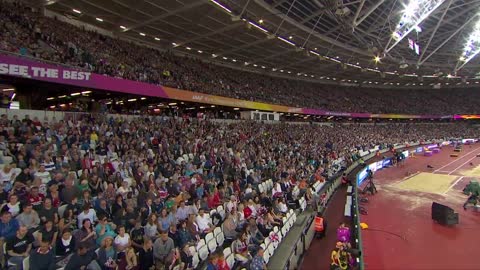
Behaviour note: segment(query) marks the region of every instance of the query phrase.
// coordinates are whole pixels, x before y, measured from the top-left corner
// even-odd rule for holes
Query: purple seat
[[[434,148],[433,151],[433,153],[439,153],[440,151],[440,149],[438,148]]]
[[[433,155],[432,151],[425,151],[424,154],[424,156],[432,156]]]

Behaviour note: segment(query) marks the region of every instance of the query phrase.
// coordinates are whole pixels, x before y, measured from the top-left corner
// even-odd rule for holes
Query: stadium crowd
[[[407,95],[404,91],[399,92],[386,89],[375,89],[356,87],[343,87],[331,85],[325,85],[290,79],[284,79],[217,66],[186,57],[179,57],[167,52],[161,52],[145,47],[80,29],[72,25],[50,18],[45,17],[17,3],[12,4],[8,1],[1,1],[0,10],[0,50],[87,69],[93,72],[110,76],[140,81],[210,94],[298,107],[306,107],[341,112],[399,113],[416,114],[471,114],[480,112],[475,101],[480,98],[479,93],[466,89],[457,89],[453,91],[445,89],[425,90],[409,90]],[[428,106],[424,103],[428,99]]]
[[[53,269],[64,266],[66,270],[87,269],[192,269],[198,262],[197,249],[208,236],[221,231],[227,247],[212,251],[207,261],[207,269],[231,269],[237,266],[254,270],[265,269],[263,258],[264,250],[261,245],[284,220],[290,209],[296,208],[299,196],[304,196],[314,208],[320,198],[309,187],[318,181],[324,181],[357,158],[359,150],[371,148],[376,145],[386,148],[393,144],[436,138],[474,136],[475,130],[462,123],[438,125],[418,124],[356,125],[320,126],[316,125],[265,124],[253,122],[241,122],[226,124],[197,119],[160,117],[138,118],[133,121],[113,117],[103,120],[88,117],[78,120],[42,121],[27,116],[23,119],[1,115],[0,120],[0,147],[2,168],[0,172],[1,200],[5,202],[1,208],[0,240],[7,254],[0,254],[3,262],[16,269],[22,269],[22,261],[28,257],[31,269]],[[271,192],[266,192],[258,187],[268,178],[273,180]]]

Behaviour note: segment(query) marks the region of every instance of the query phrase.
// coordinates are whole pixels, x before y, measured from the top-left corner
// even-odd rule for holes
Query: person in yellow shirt
[[[98,136],[95,131],[92,131],[90,135],[90,140],[95,142],[95,144],[98,140]]]
[[[331,264],[330,269],[333,270],[344,270],[348,269],[349,265],[349,254],[345,249],[345,245],[341,242],[337,242],[336,244],[336,248],[332,251],[331,256]]]

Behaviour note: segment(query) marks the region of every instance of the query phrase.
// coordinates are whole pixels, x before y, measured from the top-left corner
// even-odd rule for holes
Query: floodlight
[[[400,20],[392,34],[392,38],[395,42],[390,46],[391,40],[389,42],[385,51],[386,54],[392,49],[412,31],[415,30],[418,32],[421,32],[419,25],[425,19],[441,5],[446,1],[444,0],[410,0],[410,2],[406,5]]]

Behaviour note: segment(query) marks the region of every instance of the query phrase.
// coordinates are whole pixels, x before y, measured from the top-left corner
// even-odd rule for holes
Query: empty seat
[[[201,239],[197,244],[196,249],[198,253],[200,249],[200,248],[204,246],[206,246],[206,241],[203,239]]]
[[[215,227],[214,231],[213,232],[214,236],[216,236],[220,233],[222,232],[222,228],[220,227]]]
[[[218,246],[222,246],[224,242],[225,238],[224,239],[224,235],[222,231],[220,233],[216,235],[216,241],[218,245]]]
[[[208,250],[209,248],[210,253],[212,253],[216,250],[217,246],[217,242],[216,239],[213,238],[207,242]]]
[[[234,254],[231,254],[227,257],[225,257],[227,263],[230,269],[233,269],[233,267],[235,263],[235,261]]]
[[[267,252],[264,252],[263,257],[265,264],[268,264],[270,256],[271,255]]]
[[[228,247],[224,249],[223,252],[225,258],[229,256],[232,252],[230,247]]]
[[[196,269],[198,266],[200,262],[199,257],[197,253],[195,253],[194,255],[193,253],[192,261],[192,265],[193,269]]]
[[[198,249],[198,255],[201,261],[203,261],[207,259],[209,254],[208,246],[204,245],[202,246]]]
[[[226,216],[226,213],[223,206],[221,205],[219,206],[218,206],[216,210],[218,214],[222,217],[222,220],[225,220]]]
[[[214,234],[212,232],[208,233],[205,237],[205,242],[207,243],[214,238]]]

